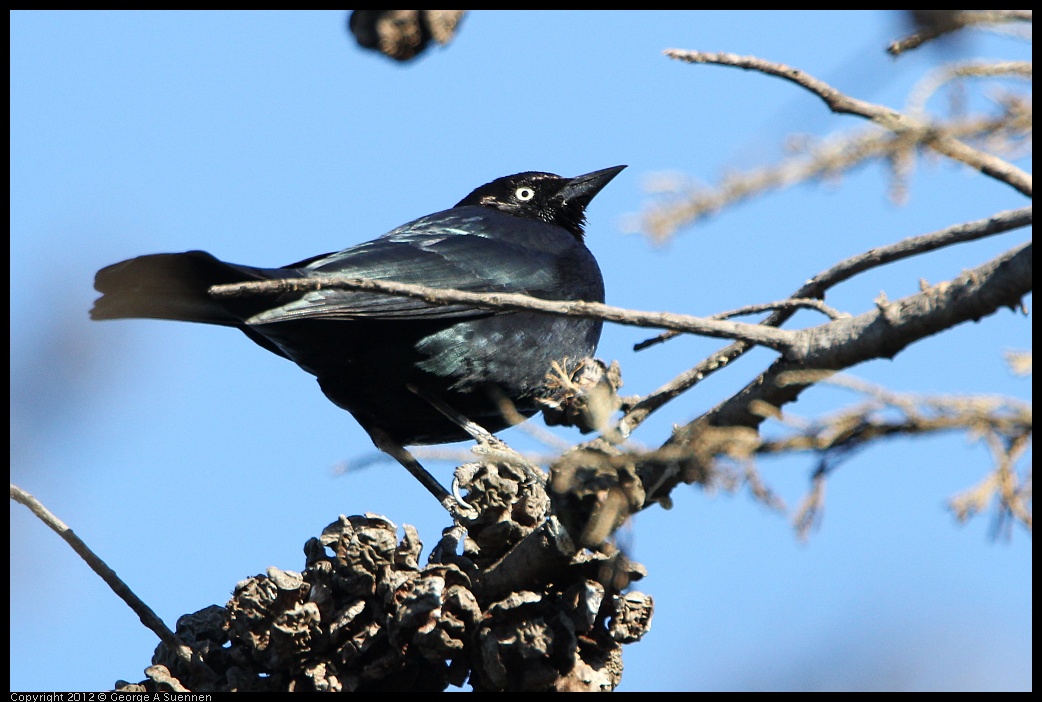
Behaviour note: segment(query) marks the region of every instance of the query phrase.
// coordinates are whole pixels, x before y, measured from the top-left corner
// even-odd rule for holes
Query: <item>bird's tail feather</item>
[[[235,309],[238,305],[215,299],[207,291],[214,285],[267,279],[265,270],[225,263],[202,251],[190,251],[185,253],[145,255],[109,266],[96,273],[95,287],[102,295],[91,310],[91,318],[97,320],[129,318],[152,318],[236,326],[242,325],[242,314],[251,311]]]

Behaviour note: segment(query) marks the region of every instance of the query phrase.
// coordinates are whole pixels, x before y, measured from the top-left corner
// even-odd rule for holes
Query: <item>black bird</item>
[[[340,289],[216,298],[209,293],[210,286],[272,279],[317,278],[334,275],[410,283],[475,292],[521,293],[544,299],[605,301],[601,270],[584,242],[585,207],[626,166],[618,166],[571,178],[540,172],[527,172],[501,178],[475,189],[452,208],[409,222],[374,240],[334,253],[314,257],[279,268],[262,268],[226,263],[203,251],[142,256],[105,267],[96,274],[95,287],[102,294],[90,312],[93,319],[154,318],[233,326],[264,348],[292,361],[316,377],[327,398],[353,415],[380,448],[404,464],[444,505],[451,498],[403,447],[407,445],[445,443],[468,438],[467,420],[492,433],[512,423],[501,410],[503,397],[525,418],[537,412],[536,400],[552,361],[593,355],[601,333],[602,321],[525,312],[482,309],[458,304],[439,306],[408,298]]]

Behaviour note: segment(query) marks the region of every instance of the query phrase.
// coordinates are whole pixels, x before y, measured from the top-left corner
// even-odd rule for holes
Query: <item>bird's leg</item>
[[[419,462],[405,447],[392,439],[384,432],[378,429],[371,429],[369,433],[374,443],[378,449],[395,459],[434,496],[445,509],[455,518],[461,516],[460,506],[469,510],[470,506],[457,497],[449,493]]]
[[[476,441],[482,444],[490,445],[503,444],[495,436],[479,425],[458,412],[436,397],[425,392],[414,385],[406,384],[407,389],[428,403],[447,418],[466,432]]]
[[[458,412],[438,398],[427,393],[411,384],[407,384],[406,388],[425,401],[466,432],[492,455],[499,454],[505,457],[508,462],[521,466],[531,479],[545,485],[545,477],[532,467],[523,457],[501,440],[476,423]],[[459,498],[455,477],[452,488]]]

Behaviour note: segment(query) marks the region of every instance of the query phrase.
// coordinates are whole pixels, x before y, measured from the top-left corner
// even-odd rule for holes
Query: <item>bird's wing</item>
[[[541,221],[519,218],[482,207],[462,207],[425,217],[403,226],[377,239],[334,254],[289,265],[303,278],[315,279],[331,275],[415,284],[474,292],[524,293],[540,297],[562,298],[561,254],[583,246],[564,230]],[[251,325],[306,319],[430,319],[487,316],[497,311],[460,305],[435,305],[411,298],[342,289],[326,288],[306,293],[246,320]]]

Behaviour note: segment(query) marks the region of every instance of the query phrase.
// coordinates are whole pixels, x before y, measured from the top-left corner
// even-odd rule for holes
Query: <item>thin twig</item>
[[[143,624],[157,635],[180,660],[193,667],[200,666],[208,670],[203,660],[173,632],[165,624],[152,609],[135,594],[102,559],[98,556],[65,524],[30,494],[11,483],[10,488],[10,498],[26,506],[47,526],[60,536],[116,594],[136,613]]]
[[[783,310],[794,311],[800,309],[813,309],[821,312],[833,320],[851,316],[847,313],[841,312],[827,305],[821,300],[809,298],[793,298],[774,302],[749,305],[725,312],[711,315],[709,319],[725,319],[733,317],[760,313],[772,310]],[[669,331],[634,345],[634,351],[639,351],[678,335],[679,332]]]
[[[907,107],[912,114],[923,115],[926,111],[926,103],[942,86],[954,80],[969,78],[1014,77],[1031,81],[1033,64],[1026,61],[1005,61],[997,62],[973,61],[944,66],[930,73],[913,88],[907,101]]]
[[[724,319],[775,310],[787,310],[794,311],[800,309],[815,309],[833,320],[852,316],[848,313],[841,312],[827,305],[821,299],[805,298],[792,298],[784,300],[745,306],[729,311],[712,315],[709,319]]]

